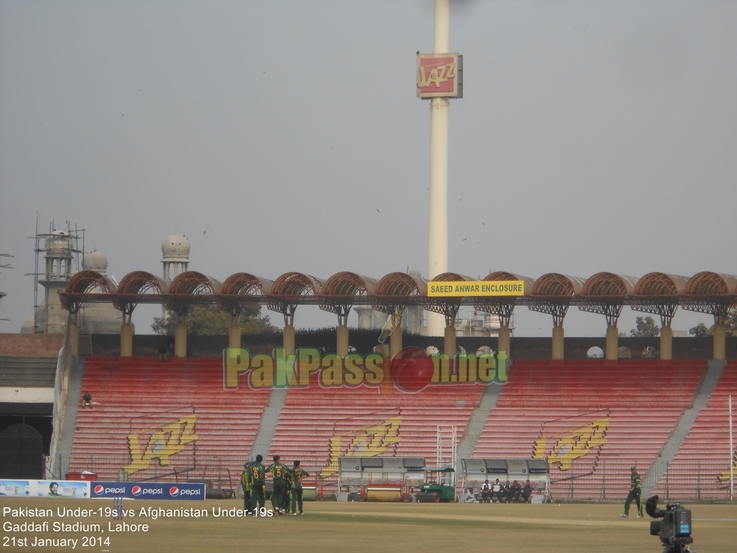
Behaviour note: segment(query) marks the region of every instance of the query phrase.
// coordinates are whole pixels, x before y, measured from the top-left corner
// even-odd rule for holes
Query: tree
[[[725,322],[725,334],[728,336],[737,336],[737,309],[732,309],[727,315]],[[699,323],[698,325],[689,329],[689,334],[690,334],[696,337],[704,337],[713,335],[714,324],[708,327],[703,323]]]
[[[712,335],[712,329],[708,327],[703,323],[699,323],[698,325],[689,329],[689,334],[695,337],[707,337]]]
[[[649,316],[642,317],[641,315],[636,318],[636,329],[632,329],[630,332],[630,337],[658,337],[660,334],[660,329],[653,318]]]
[[[223,311],[212,305],[198,305],[191,307],[186,317],[187,333],[198,335],[228,335],[231,321],[231,317],[227,312]],[[275,332],[279,330],[271,324],[268,316],[260,317],[260,306],[246,306],[241,315],[240,324],[242,334],[249,333]],[[158,335],[173,335],[176,327],[177,321],[175,316],[161,318],[155,317],[151,329]]]

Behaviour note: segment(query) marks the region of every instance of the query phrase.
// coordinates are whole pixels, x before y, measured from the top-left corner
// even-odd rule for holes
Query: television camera
[[[665,511],[657,508],[659,496],[655,495],[647,499],[645,509],[650,518],[661,519],[650,522],[650,535],[658,535],[664,548],[662,553],[683,553],[688,552],[693,553],[689,546],[693,541],[691,519],[691,511],[682,507],[679,503],[668,503]]]

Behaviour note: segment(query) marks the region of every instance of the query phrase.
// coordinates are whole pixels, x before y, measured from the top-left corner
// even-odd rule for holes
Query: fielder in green
[[[271,501],[275,512],[280,515],[284,515],[284,506],[283,504],[286,486],[286,476],[289,470],[288,467],[280,462],[280,455],[273,455],[273,462],[266,471],[272,475],[274,483]]]
[[[264,508],[265,504],[265,498],[264,494],[265,484],[265,470],[262,462],[263,458],[262,455],[257,455],[255,461],[249,465],[247,472],[251,486],[250,495],[250,510],[254,515],[258,515],[257,508]]]
[[[300,468],[300,460],[294,460],[294,467],[291,472],[292,474],[292,506],[291,510],[293,515],[297,515],[297,507],[299,510],[299,515],[304,515],[303,506],[303,493],[302,480],[309,477],[309,473]]]
[[[630,506],[634,499],[636,502],[638,513],[638,518],[642,518],[641,484],[641,478],[637,471],[635,466],[631,466],[631,473],[630,490],[625,502],[624,511],[620,516],[627,519]]]
[[[247,514],[250,512],[250,494],[252,486],[250,479],[248,468],[249,467],[248,463],[244,463],[244,469],[241,475],[241,484],[244,494],[244,510]]]

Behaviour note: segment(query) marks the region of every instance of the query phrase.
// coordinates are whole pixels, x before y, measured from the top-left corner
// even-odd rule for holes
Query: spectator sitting
[[[82,408],[91,408],[92,406],[92,397],[89,391],[86,391],[83,396]]]
[[[491,502],[491,487],[490,487],[488,479],[487,479],[482,486],[481,491],[482,498],[482,502],[487,503]]]
[[[502,503],[506,503],[510,502],[511,498],[511,487],[510,482],[508,479],[505,484],[501,488],[499,496],[499,501]]]
[[[518,481],[514,480],[510,488],[510,502],[519,502],[520,497],[522,488]]]
[[[530,500],[532,493],[533,489],[529,479],[528,479],[522,489],[521,495],[523,503],[527,503],[531,501]]]
[[[494,483],[491,487],[491,500],[494,502],[500,502],[500,495],[502,487],[499,479],[497,478]]]
[[[479,502],[475,497],[472,492],[473,491],[471,488],[467,488],[465,494],[461,496],[461,503],[479,503]]]

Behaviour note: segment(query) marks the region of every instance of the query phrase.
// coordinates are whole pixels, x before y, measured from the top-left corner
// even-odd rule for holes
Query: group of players
[[[244,469],[241,475],[241,483],[244,493],[244,510],[249,513],[257,514],[265,508],[265,486],[266,476],[270,475],[273,480],[273,490],[271,500],[274,513],[278,515],[303,515],[303,490],[302,481],[310,475],[300,467],[300,460],[295,460],[292,469],[280,462],[280,455],[273,455],[273,463],[267,468],[263,467],[263,455],[257,455],[254,462],[244,464]]]
[[[523,487],[516,479],[511,483],[508,479],[504,485],[497,479],[491,485],[487,479],[481,487],[481,502],[487,503],[494,502],[506,503],[519,502],[527,503],[533,491],[533,488],[528,478]]]

